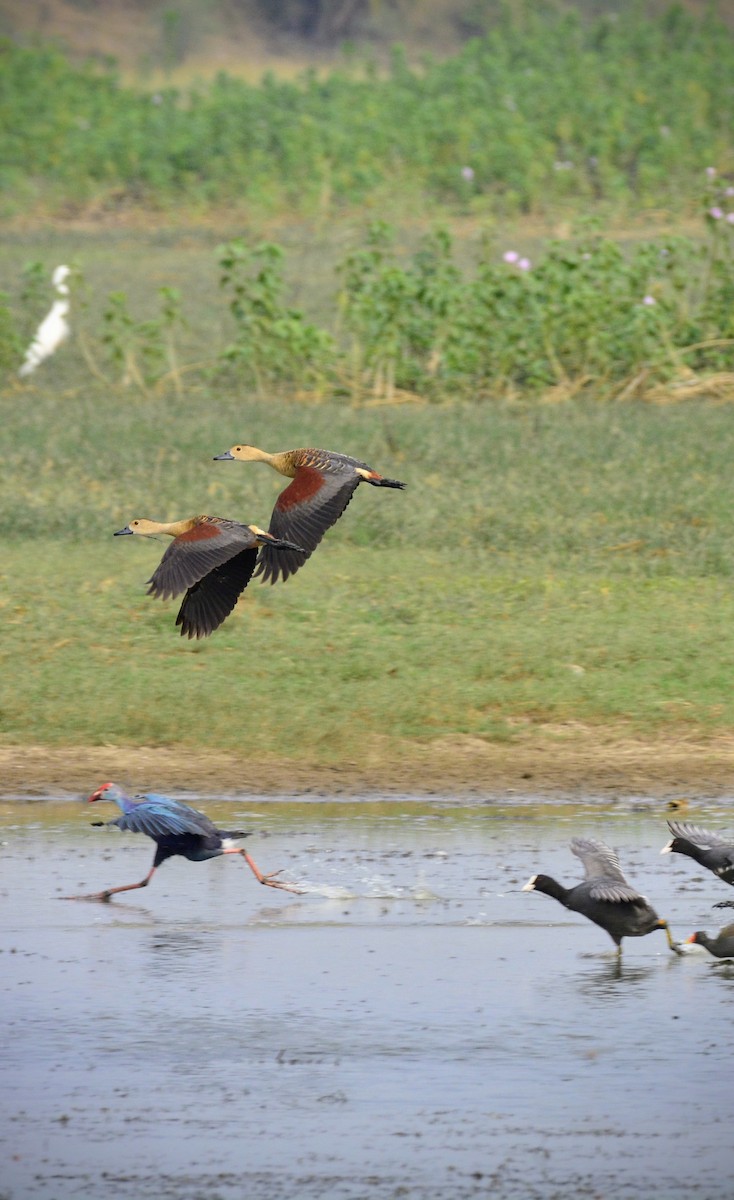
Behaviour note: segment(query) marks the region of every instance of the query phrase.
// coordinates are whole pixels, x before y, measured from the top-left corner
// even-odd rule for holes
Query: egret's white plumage
[[[70,332],[70,327],[67,319],[70,305],[69,298],[69,288],[65,281],[72,271],[68,266],[62,265],[53,270],[52,281],[57,297],[49,312],[39,326],[33,340],[27,350],[24,361],[18,372],[21,378],[27,377],[46,359],[51,356],[68,337]]]

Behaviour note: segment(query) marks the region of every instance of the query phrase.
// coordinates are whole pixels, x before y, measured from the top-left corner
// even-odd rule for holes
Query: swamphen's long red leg
[[[147,886],[151,880],[156,870],[155,862],[148,874],[141,882],[128,885],[123,885],[108,889],[98,893],[72,896],[59,897],[63,899],[76,900],[92,900],[104,902],[108,902],[112,896],[119,893],[143,888]]]
[[[223,853],[234,853],[239,854],[243,857],[260,884],[283,890],[289,891],[295,894],[302,894],[300,890],[295,886],[278,880],[274,877],[282,872],[278,871],[265,875],[260,870],[254,861],[244,849],[238,848],[226,848]]]

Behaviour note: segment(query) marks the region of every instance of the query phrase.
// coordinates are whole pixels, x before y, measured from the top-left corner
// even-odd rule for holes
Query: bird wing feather
[[[702,849],[720,849],[734,852],[734,846],[731,839],[727,839],[713,832],[691,824],[668,821],[668,825],[673,836],[689,841]]]
[[[285,580],[299,569],[319,544],[323,536],[343,514],[361,480],[350,465],[343,470],[327,473],[315,467],[300,467],[293,481],[279,496],[272,514],[269,531],[275,537],[291,541],[304,548],[306,554],[265,545],[261,547],[257,573],[262,575],[264,581],[276,582],[281,574]]]
[[[587,838],[573,838],[570,844],[571,850],[581,861],[585,870],[585,876],[588,881],[592,881],[603,878],[607,881],[613,881],[627,886],[627,881],[620,867],[617,854],[605,844],[595,839]]]
[[[580,860],[584,867],[586,880],[589,884],[589,894],[593,899],[615,903],[644,901],[644,897],[627,881],[620,867],[617,854],[605,844],[595,839],[574,838],[571,842],[571,850]]]
[[[255,541],[251,531],[240,523],[218,519],[197,525],[191,530],[175,538],[166,550],[158,567],[148,582],[148,594],[163,599],[171,599],[195,585],[213,570],[225,563],[245,549],[254,548]]]
[[[158,837],[170,835],[192,834],[204,836],[217,831],[208,817],[194,809],[170,798],[152,793],[134,801],[134,807],[118,820],[119,828],[130,832],[140,832],[154,839]]]
[[[614,903],[631,902],[646,903],[645,899],[632,885],[619,883],[611,880],[601,880],[590,882],[589,895],[594,899]]]
[[[176,625],[181,625],[181,635],[190,638],[206,637],[215,631],[231,613],[253,574],[257,560],[257,550],[253,548],[243,550],[221,565],[213,567],[205,577],[188,589],[176,619]]]

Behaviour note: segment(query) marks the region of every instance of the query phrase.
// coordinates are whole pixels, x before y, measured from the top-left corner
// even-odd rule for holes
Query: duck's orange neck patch
[[[281,494],[276,503],[276,509],[280,511],[286,511],[298,505],[306,502],[316,495],[324,485],[324,478],[320,470],[312,467],[300,467],[293,481]]]

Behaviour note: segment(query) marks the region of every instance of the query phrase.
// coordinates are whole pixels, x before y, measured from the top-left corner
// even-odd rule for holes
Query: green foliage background
[[[385,75],[362,62],[320,75],[311,70],[293,82],[268,76],[257,87],[226,75],[184,91],[170,88],[154,93],[123,85],[114,68],[74,67],[56,48],[24,48],[5,40],[0,53],[0,177],[6,214],[34,204],[56,212],[89,204],[205,207],[213,204],[305,214],[364,204],[439,205],[510,213],[544,211],[551,204],[602,204],[631,211],[643,206],[680,211],[696,197],[704,165],[734,166],[731,115],[734,92],[734,37],[712,14],[696,19],[678,5],[653,21],[636,8],[589,22],[552,5],[507,6],[496,28],[448,59],[411,66],[398,47]]]

